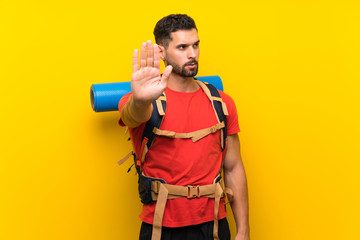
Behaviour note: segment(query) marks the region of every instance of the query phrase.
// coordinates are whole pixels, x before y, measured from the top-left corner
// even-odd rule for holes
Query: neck
[[[182,92],[194,92],[199,89],[199,87],[197,83],[195,81],[193,77],[183,77],[177,74],[173,73],[172,72],[168,80],[168,84],[167,87],[175,91]]]

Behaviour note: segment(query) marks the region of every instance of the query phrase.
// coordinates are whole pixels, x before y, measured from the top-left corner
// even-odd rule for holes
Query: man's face
[[[196,28],[189,30],[181,30],[171,33],[172,40],[169,43],[168,48],[164,49],[165,53],[164,60],[167,65],[171,65],[173,68],[172,73],[174,73],[184,77],[192,77],[196,75],[198,71],[199,47],[199,39],[198,34]]]

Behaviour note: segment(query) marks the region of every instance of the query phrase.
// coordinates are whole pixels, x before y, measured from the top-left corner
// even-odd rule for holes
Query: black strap
[[[225,126],[221,131],[223,131],[223,140],[224,146],[222,146],[222,150],[226,149],[225,148],[225,144],[227,135],[227,124],[226,115],[225,115],[222,107],[222,103],[218,101],[214,100],[213,101],[213,102],[215,110],[220,122],[224,122]],[[207,83],[204,82],[207,87],[209,88],[211,95],[211,96],[221,98],[219,91],[211,84]]]
[[[149,150],[155,138],[155,134],[153,132],[154,127],[158,128],[159,129],[163,119],[163,118],[164,117],[159,114],[157,106],[156,101],[153,101],[152,106],[153,104],[153,109],[151,117],[147,123],[146,123],[142,137],[142,142],[146,136],[147,140],[148,138],[147,146]],[[166,111],[166,100],[161,100],[161,102],[164,112]],[[165,96],[163,93],[162,96]]]

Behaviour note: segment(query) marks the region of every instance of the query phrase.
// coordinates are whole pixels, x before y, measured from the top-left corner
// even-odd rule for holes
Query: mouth
[[[186,67],[190,68],[194,68],[198,65],[194,64],[190,64],[192,65],[187,65]]]
[[[198,67],[197,66],[197,63],[194,62],[192,63],[185,64],[185,67],[194,68]]]

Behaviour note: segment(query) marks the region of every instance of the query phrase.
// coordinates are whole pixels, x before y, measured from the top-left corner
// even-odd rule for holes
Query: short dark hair
[[[194,28],[197,30],[195,23],[195,22],[192,18],[185,14],[172,14],[165,17],[158,21],[154,29],[154,34],[156,43],[160,45],[162,45],[166,48],[167,48],[169,43],[172,39],[171,37],[171,33],[180,30],[190,30]]]

